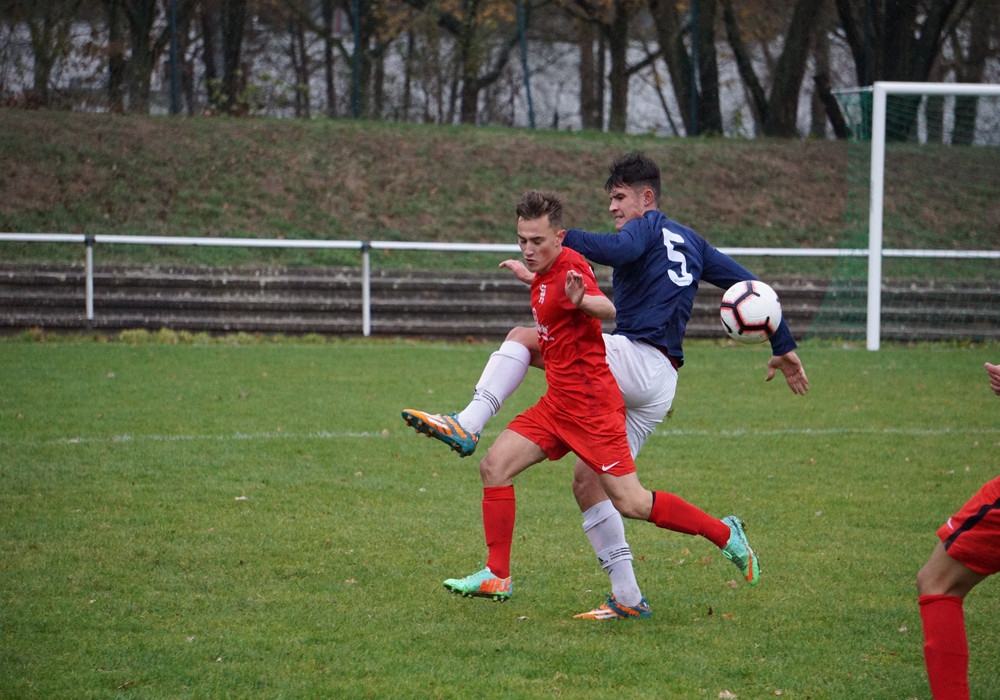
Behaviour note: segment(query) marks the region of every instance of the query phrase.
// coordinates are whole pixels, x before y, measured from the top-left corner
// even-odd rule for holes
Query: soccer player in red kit
[[[968,681],[968,645],[965,628],[963,605],[965,596],[981,581],[1000,570],[1000,476],[987,483],[952,517],[937,532],[940,541],[917,575],[918,600],[923,630],[925,663],[932,695],[935,700],[967,700],[970,696]],[[986,364],[991,389],[1000,396],[1000,365]]]
[[[709,539],[742,571],[747,580],[755,584],[760,565],[736,516],[718,520],[669,492],[647,490],[639,483],[626,435],[624,403],[616,381],[607,364],[600,320],[614,320],[615,306],[600,290],[590,266],[580,254],[563,246],[562,203],[553,195],[532,190],[523,195],[517,206],[517,237],[526,267],[535,274],[531,286],[531,304],[549,388],[539,402],[515,418],[498,437],[479,466],[483,485],[482,511],[488,556],[485,568],[464,578],[445,580],[444,586],[455,593],[506,600],[513,592],[509,566],[515,518],[514,477],[532,465],[547,459],[557,460],[572,451],[594,471],[615,508],[625,517],[647,520],[660,527]]]

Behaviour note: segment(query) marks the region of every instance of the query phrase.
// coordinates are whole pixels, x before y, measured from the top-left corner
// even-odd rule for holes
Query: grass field
[[[591,623],[570,618],[602,601],[609,585],[585,539],[570,489],[571,462],[541,463],[519,478],[513,570],[515,597],[506,604],[449,595],[440,581],[472,572],[484,556],[477,457],[463,460],[405,427],[400,409],[456,410],[464,405],[493,345],[364,340],[318,342],[241,339],[175,343],[0,339],[0,697],[21,698],[561,697],[566,698],[928,698],[913,577],[935,544],[934,530],[1000,468],[1000,400],[989,391],[983,362],[1000,358],[998,347],[885,347],[878,353],[832,343],[807,343],[800,349],[812,386],[804,398],[764,379],[767,349],[689,342],[673,417],[650,439],[638,463],[644,485],[672,491],[719,516],[738,513],[762,558],[761,582],[751,590],[709,543],[639,523],[627,523],[639,579],[655,613],[650,621]],[[1000,698],[998,583],[989,579],[966,600],[973,698]],[[544,390],[542,375],[534,373],[483,435],[483,453],[504,424]]]

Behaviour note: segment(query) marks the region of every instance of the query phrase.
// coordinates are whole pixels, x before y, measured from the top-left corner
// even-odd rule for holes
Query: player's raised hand
[[[522,261],[514,259],[503,260],[499,265],[500,268],[506,268],[512,271],[517,278],[523,282],[530,285],[533,280],[535,274],[526,268]]]
[[[778,356],[772,356],[768,362],[768,373],[765,381],[770,381],[775,375],[776,370],[782,372],[790,389],[796,394],[804,395],[808,390],[808,379],[801,362],[796,353],[794,351]]]
[[[985,367],[989,376],[991,389],[993,390],[995,394],[1000,395],[1000,365],[996,365],[986,362]]]
[[[586,284],[582,274],[574,270],[568,270],[566,275],[565,286],[565,292],[570,301],[576,306],[580,307],[582,301],[586,290]]]

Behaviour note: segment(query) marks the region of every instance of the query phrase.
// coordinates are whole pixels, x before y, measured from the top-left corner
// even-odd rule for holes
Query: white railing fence
[[[85,300],[87,321],[94,321],[94,248],[98,245],[165,245],[264,248],[333,249],[357,250],[361,257],[362,281],[362,321],[363,335],[367,337],[371,332],[371,250],[401,250],[443,252],[495,252],[516,255],[521,252],[515,244],[487,244],[387,241],[224,238],[154,236],[63,234],[65,233],[0,233],[0,241],[79,244],[85,246]],[[777,248],[723,247],[721,251],[735,258],[759,256],[784,257],[868,257],[874,254],[884,257],[967,258],[1000,259],[1000,251],[971,251],[811,248]],[[868,348],[878,350],[878,336],[872,337],[872,323],[868,322]]]

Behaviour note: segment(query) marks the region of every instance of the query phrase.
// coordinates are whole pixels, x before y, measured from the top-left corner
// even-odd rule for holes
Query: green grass
[[[651,621],[591,625],[570,618],[601,601],[608,587],[583,534],[570,490],[570,460],[537,465],[519,478],[513,599],[503,605],[448,595],[440,581],[471,572],[484,557],[477,458],[463,460],[405,427],[399,409],[456,410],[464,405],[493,345],[368,340],[324,342],[136,334],[117,339],[3,339],[0,348],[0,696],[15,698],[419,697],[716,698],[725,690],[745,698],[928,698],[913,577],[935,544],[934,530],[997,470],[1000,431],[982,362],[996,359],[998,347],[888,346],[876,353],[831,343],[808,343],[800,350],[812,384],[807,397],[793,396],[780,380],[764,384],[766,349],[689,342],[673,417],[650,439],[638,463],[644,485],[672,491],[715,514],[743,516],[764,564],[759,586],[730,585],[736,571],[706,542],[630,521],[627,525],[640,582],[655,612]],[[997,582],[988,579],[966,600],[973,698],[1000,696],[1000,679],[995,672]],[[534,372],[485,433],[481,449],[544,389],[541,374]]]

